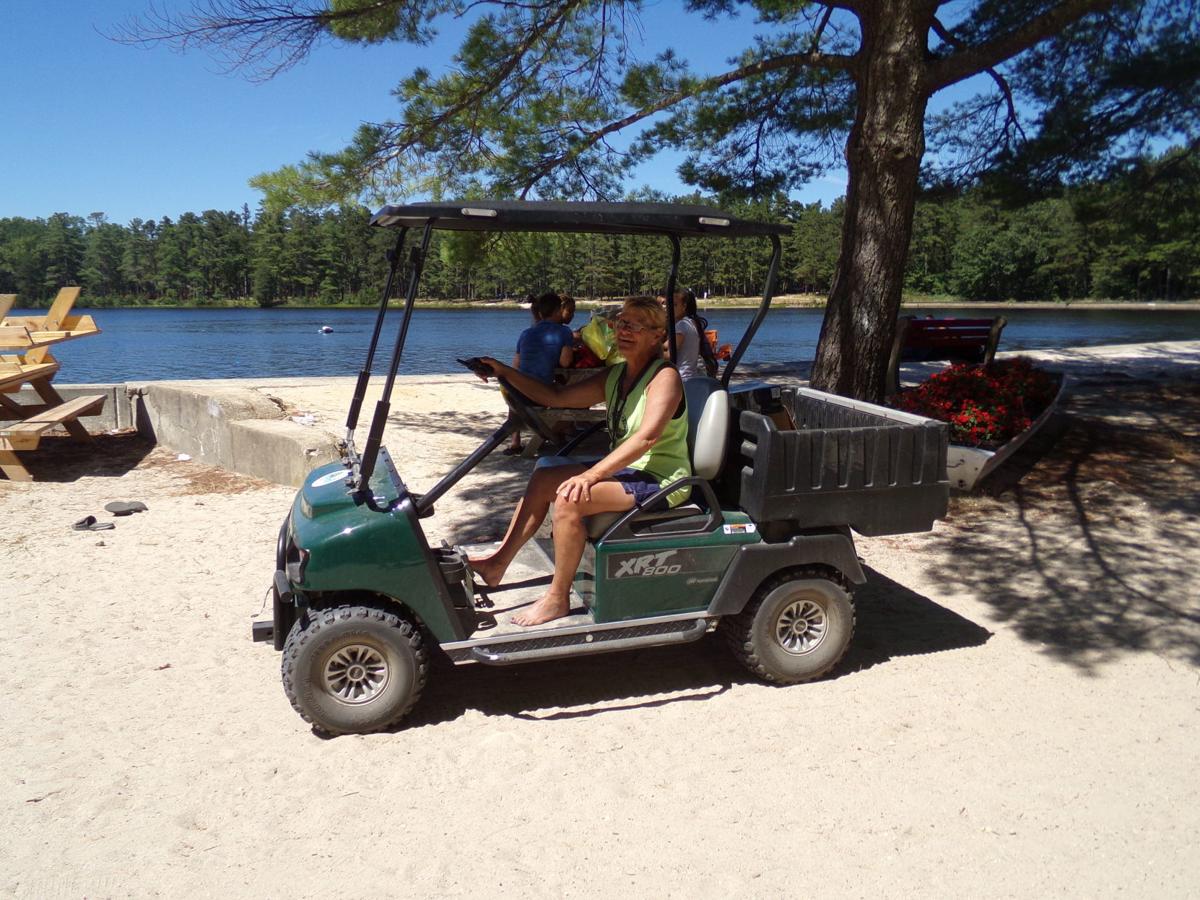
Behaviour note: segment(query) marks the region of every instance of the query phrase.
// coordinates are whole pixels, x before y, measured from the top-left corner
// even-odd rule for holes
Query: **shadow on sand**
[[[957,499],[927,572],[950,589],[973,593],[1026,640],[1043,645],[1049,653],[1090,673],[1101,663],[1128,652],[1148,651],[1200,667],[1200,605],[1195,585],[1200,546],[1195,524],[1200,508],[1196,487],[1200,466],[1196,424],[1200,417],[1200,390],[1195,384],[1158,384],[1087,390],[1072,397],[1066,411],[1033,446],[1023,449],[983,497]]]
[[[732,656],[720,635],[712,634],[693,644],[508,667],[454,666],[440,656],[434,661],[425,695],[400,730],[455,720],[471,709],[492,716],[505,716],[543,721],[573,719],[621,711],[654,708],[671,704],[707,701],[728,691],[733,685],[757,681]],[[845,658],[829,678],[843,678],[898,657],[978,646],[987,641],[991,633],[959,615],[877,573],[868,572],[869,583],[858,590],[858,631]]]
[[[120,477],[138,467],[155,448],[153,441],[134,432],[122,432],[114,434],[94,435],[90,441],[77,441],[65,435],[44,436],[36,450],[20,453],[20,459],[36,482],[71,483],[83,477]]]

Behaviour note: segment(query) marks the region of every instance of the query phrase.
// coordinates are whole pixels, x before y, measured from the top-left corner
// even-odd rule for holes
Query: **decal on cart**
[[[724,571],[730,557],[730,551],[725,549],[696,548],[689,549],[643,552],[615,553],[607,558],[605,572],[609,579],[670,576],[682,574],[692,576],[688,583],[704,583],[708,580],[696,576],[718,575]]]
[[[345,469],[328,473],[316,479],[312,482],[311,487],[318,488],[341,481],[345,481],[349,476],[349,474]]]
[[[672,558],[677,556],[678,551],[669,550],[656,553],[646,554],[628,557],[619,561],[613,560],[618,565],[612,577],[617,578],[632,576],[640,577],[670,575],[678,573],[682,568],[682,563],[672,563]]]
[[[755,523],[735,523],[731,524],[725,524],[723,527],[724,534],[750,534],[755,533],[757,529]]]

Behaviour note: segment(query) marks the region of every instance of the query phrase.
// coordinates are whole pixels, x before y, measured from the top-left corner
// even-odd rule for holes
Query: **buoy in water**
[[[333,333],[333,328],[327,325],[323,325],[319,330],[319,332],[324,334]]]

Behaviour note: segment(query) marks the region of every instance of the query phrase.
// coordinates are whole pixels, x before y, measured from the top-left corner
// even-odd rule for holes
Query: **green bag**
[[[611,323],[606,317],[593,315],[589,322],[580,330],[580,335],[583,342],[607,367],[624,361],[624,358],[616,348],[616,342],[615,331]]]

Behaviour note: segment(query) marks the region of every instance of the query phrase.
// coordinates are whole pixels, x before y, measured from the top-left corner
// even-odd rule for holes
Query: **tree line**
[[[83,284],[87,305],[374,304],[386,277],[386,253],[396,233],[368,227],[370,211],[358,205],[328,209],[209,211],[119,225],[100,212],[83,217],[58,212],[46,219],[0,218],[0,293],[17,293],[20,306],[44,306],[63,285]],[[1200,295],[1200,164],[1188,153],[1176,151],[1142,161],[1117,177],[1065,190],[1021,205],[981,187],[965,192],[927,191],[917,205],[905,282],[908,291],[977,301],[1101,299],[1171,300]],[[599,235],[513,234],[494,236],[435,233],[422,282],[422,296],[440,300],[512,298],[553,288],[586,298],[648,293],[662,289],[669,262],[668,242],[655,238]],[[844,204],[800,204],[780,196],[768,201],[727,203],[697,195],[674,197],[643,194],[630,199],[716,204],[741,217],[791,222],[795,228],[785,241],[778,293],[828,293],[836,269]],[[712,297],[761,293],[768,256],[761,241],[685,240],[679,282]]]

